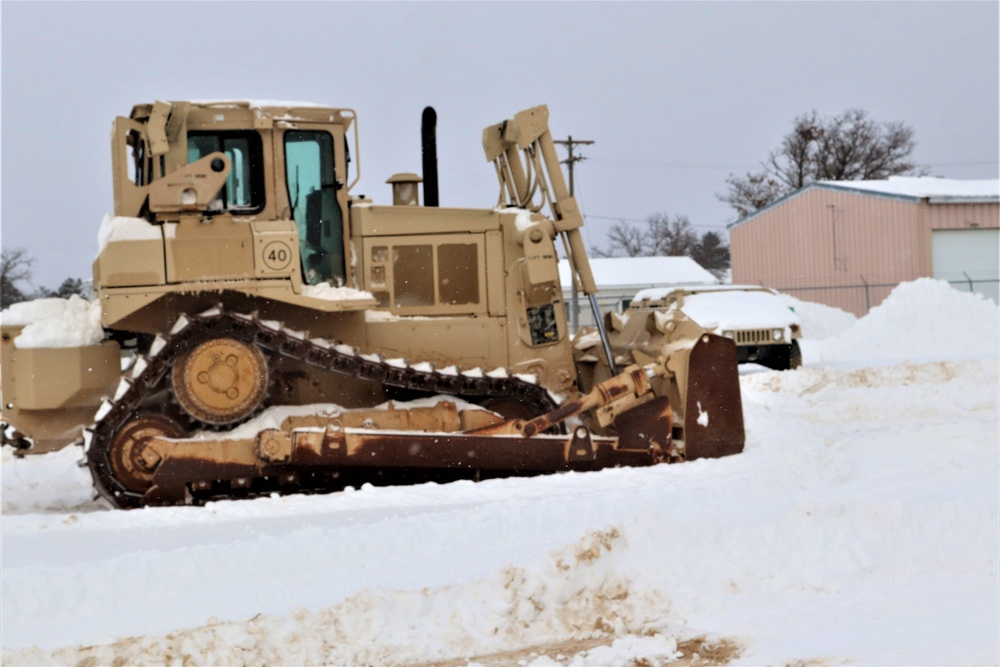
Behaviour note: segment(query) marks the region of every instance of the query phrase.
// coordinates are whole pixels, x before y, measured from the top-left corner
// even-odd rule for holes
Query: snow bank
[[[12,447],[4,446],[0,455],[0,472],[2,476],[2,508],[3,515],[20,514],[74,512],[87,512],[104,508],[92,499],[93,489],[89,470],[76,465],[84,456],[81,448],[73,446],[45,454],[16,458]]]
[[[885,300],[845,331],[814,348],[819,360],[866,359],[886,357],[897,359],[915,358],[919,359],[938,358],[942,355],[996,355],[1000,346],[1000,307],[979,294],[958,291],[944,281],[924,278],[897,286]]]
[[[580,667],[634,664],[635,657],[646,659],[648,665],[664,664],[680,657],[674,637],[658,634],[670,606],[662,594],[634,590],[630,581],[618,575],[615,552],[624,549],[622,534],[616,527],[595,532],[531,565],[506,567],[489,577],[462,584],[416,591],[384,590],[361,592],[333,606],[313,611],[299,609],[287,617],[260,614],[242,623],[211,620],[201,627],[179,630],[164,636],[129,637],[110,644],[50,651],[31,649],[3,653],[4,664],[33,665],[64,664],[157,664],[211,665],[264,664],[390,666],[503,652],[546,644],[554,637],[570,640],[605,639],[604,645],[581,652],[571,664]],[[556,665],[560,662],[536,660],[532,665]]]
[[[0,320],[5,325],[24,326],[22,332],[14,341],[17,348],[74,347],[97,344],[103,340],[104,332],[101,323],[101,310],[99,301],[89,302],[73,294],[69,299],[55,298],[41,299],[14,304],[0,313]]]
[[[781,293],[780,296],[788,306],[792,308],[799,319],[801,323],[803,338],[811,340],[821,340],[838,335],[852,326],[858,319],[855,315],[837,308],[813,302],[803,301],[785,293]]]
[[[669,663],[674,640],[704,634],[734,638],[745,650],[731,665],[828,665],[1000,664],[996,635],[1000,622],[1000,499],[996,483],[1000,468],[1000,367],[996,348],[983,343],[996,333],[997,307],[932,281],[917,281],[894,292],[888,302],[827,343],[846,359],[869,353],[878,363],[844,368],[830,364],[740,376],[748,442],[742,455],[680,464],[533,478],[387,488],[364,487],[336,494],[211,503],[204,508],[155,508],[125,512],[83,511],[90,486],[70,454],[3,460],[3,664],[416,664],[452,660],[539,667]],[[927,361],[897,359],[913,336]],[[569,641],[561,656],[525,652]]]

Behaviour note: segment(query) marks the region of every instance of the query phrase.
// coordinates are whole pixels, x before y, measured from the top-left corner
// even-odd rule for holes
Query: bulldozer
[[[184,504],[278,493],[329,492],[360,484],[401,484],[639,466],[729,455],[743,451],[744,433],[734,342],[701,329],[679,309],[651,308],[601,314],[581,231],[584,219],[562,176],[544,104],[484,129],[482,147],[498,178],[500,193],[492,209],[445,208],[437,204],[436,112],[425,108],[421,131],[423,176],[401,172],[390,177],[393,205],[379,205],[354,191],[361,177],[358,117],[354,110],[301,103],[237,101],[156,101],[115,120],[111,136],[114,210],[101,225],[93,276],[102,340],[84,346],[41,347],[24,344],[25,325],[2,324],[2,417],[5,442],[42,451],[82,443],[97,495],[115,508]],[[574,271],[574,287],[589,297],[598,326],[570,334],[557,267],[559,242]]]

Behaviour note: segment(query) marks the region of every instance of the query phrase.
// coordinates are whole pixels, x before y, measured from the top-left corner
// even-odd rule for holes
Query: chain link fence
[[[895,282],[866,280],[864,276],[859,276],[858,283],[832,286],[824,285],[777,285],[769,286],[803,301],[808,301],[836,307],[861,317],[878,305],[901,283]],[[956,290],[980,294],[996,303],[1000,302],[1000,278],[981,278],[965,275],[964,279],[953,279],[946,281]]]

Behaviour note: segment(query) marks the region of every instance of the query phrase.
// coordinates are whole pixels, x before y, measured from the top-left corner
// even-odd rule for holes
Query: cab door
[[[290,211],[298,232],[303,283],[313,285],[323,283],[342,285],[348,284],[348,266],[346,249],[347,233],[344,222],[346,218],[346,192],[343,185],[346,174],[343,127],[335,126],[314,126],[296,122],[294,129],[286,129],[283,134],[283,149],[286,185]]]

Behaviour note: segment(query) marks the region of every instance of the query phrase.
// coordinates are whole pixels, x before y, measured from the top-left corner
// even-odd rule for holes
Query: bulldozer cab
[[[143,217],[155,223],[171,223],[231,216],[234,221],[293,220],[298,236],[302,283],[346,285],[349,279],[345,248],[348,189],[345,185],[350,158],[345,133],[355,115],[349,110],[268,106],[248,102],[174,103],[159,102],[135,107],[130,118],[117,118],[113,139],[113,163],[115,174],[115,214],[127,217]],[[211,173],[226,170],[220,189],[204,194],[196,186],[213,182]],[[275,256],[268,263],[279,267],[292,258]],[[201,159],[225,156],[227,161]]]

